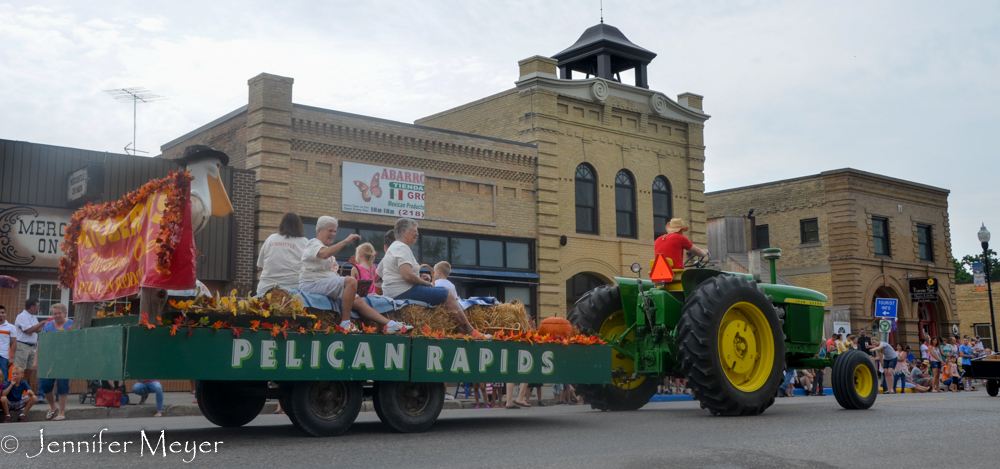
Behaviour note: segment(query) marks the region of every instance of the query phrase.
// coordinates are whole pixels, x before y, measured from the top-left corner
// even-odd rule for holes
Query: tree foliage
[[[955,261],[956,273],[956,283],[967,283],[973,281],[971,272],[973,262],[984,262],[984,257],[982,253],[974,255],[964,255],[961,262]],[[1000,259],[998,259],[997,253],[991,249],[988,250],[989,259],[990,281],[995,281],[1000,280]],[[960,278],[965,279],[967,275],[967,280],[963,282]]]

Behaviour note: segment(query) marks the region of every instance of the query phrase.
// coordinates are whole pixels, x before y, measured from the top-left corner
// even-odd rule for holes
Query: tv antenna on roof
[[[600,23],[603,24],[603,0],[601,0],[600,3]]]
[[[133,156],[137,153],[147,153],[149,152],[137,150],[136,139],[136,125],[137,105],[139,102],[148,103],[159,100],[167,99],[166,97],[157,95],[143,87],[133,87],[108,90],[104,90],[116,100],[121,103],[133,103],[133,141],[124,147],[126,154],[130,151]]]

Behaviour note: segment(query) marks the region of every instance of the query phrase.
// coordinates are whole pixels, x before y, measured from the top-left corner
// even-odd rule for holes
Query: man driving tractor
[[[675,269],[682,269],[684,264],[683,255],[683,251],[686,250],[695,255],[703,257],[709,254],[708,250],[694,245],[683,233],[690,228],[681,218],[672,218],[666,225],[666,234],[656,239],[654,246],[654,258],[662,254],[671,263],[670,266]]]

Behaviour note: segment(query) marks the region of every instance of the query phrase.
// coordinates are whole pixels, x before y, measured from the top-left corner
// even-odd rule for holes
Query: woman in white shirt
[[[301,268],[301,259],[303,250],[308,241],[304,236],[304,229],[300,218],[296,213],[288,212],[283,217],[279,225],[279,232],[271,235],[267,238],[261,248],[257,263],[258,268],[261,274],[257,289],[257,294],[264,294],[276,286],[297,289],[299,285],[299,276]]]
[[[349,319],[349,311],[355,311],[364,318],[386,327],[388,333],[393,334],[402,330],[407,333],[413,327],[386,318],[378,313],[363,300],[355,301],[357,289],[357,281],[352,277],[342,277],[336,272],[337,266],[334,255],[350,243],[361,238],[356,234],[352,234],[340,242],[332,245],[338,230],[338,221],[335,217],[323,216],[317,220],[317,238],[308,241],[301,256],[301,269],[299,277],[299,289],[306,293],[321,294],[335,301],[341,300],[342,327],[351,331],[356,330]]]
[[[416,221],[409,218],[397,219],[393,229],[395,240],[387,249],[382,262],[379,267],[383,279],[382,288],[384,295],[399,300],[412,300],[424,302],[432,306],[444,304],[452,319],[458,323],[458,333],[475,334],[476,332],[469,322],[455,295],[443,287],[435,287],[430,281],[419,278],[419,264],[415,259],[410,248],[417,240],[419,235]]]

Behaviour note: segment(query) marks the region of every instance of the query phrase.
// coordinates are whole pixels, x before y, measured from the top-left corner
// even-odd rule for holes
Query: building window
[[[28,290],[28,297],[37,299],[39,302],[39,308],[37,315],[41,317],[47,317],[51,316],[51,306],[57,303],[61,303],[68,307],[68,316],[72,318],[71,289],[60,289],[57,281],[36,280],[38,281],[29,281]],[[16,318],[16,313],[12,315],[10,310],[8,310],[8,319]]]
[[[889,230],[888,223],[888,219],[879,217],[872,217],[874,253],[877,255],[882,256],[890,256]]]
[[[917,224],[919,260],[923,261],[934,262],[932,227],[928,225]]]
[[[668,180],[663,176],[659,176],[654,179],[652,190],[653,206],[654,232],[654,239],[665,234],[666,225],[672,217],[672,206],[671,204],[672,198],[670,186]]]
[[[800,226],[801,244],[819,242],[818,225],[818,219],[814,218],[808,219],[800,220]]]
[[[625,238],[636,238],[635,193],[635,185],[632,177],[627,170],[621,170],[616,174],[615,185],[615,193],[616,215],[617,236]]]
[[[984,324],[974,324],[974,328],[973,326],[975,336],[980,338],[982,342],[983,347],[988,349],[994,350],[993,342],[992,338],[991,325],[988,323]]]
[[[576,168],[575,179],[576,223],[576,231],[579,233],[598,234],[597,197],[597,180],[593,168],[586,164],[581,164]]]
[[[757,249],[764,249],[770,247],[769,240],[769,228],[766,224],[764,225],[757,225],[755,234],[756,234]]]

